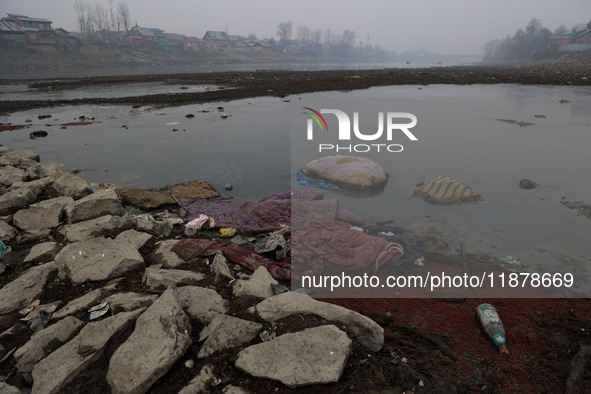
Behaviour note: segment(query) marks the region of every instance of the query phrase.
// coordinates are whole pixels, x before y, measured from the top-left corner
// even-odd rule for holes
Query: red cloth
[[[402,256],[404,247],[397,243],[390,242],[383,238],[371,236],[350,228],[349,224],[333,220],[322,220],[310,223],[307,229],[295,232],[292,236],[292,266],[295,271],[301,272],[311,269],[317,273],[322,273],[327,268],[345,271],[369,271],[374,273],[390,259]]]

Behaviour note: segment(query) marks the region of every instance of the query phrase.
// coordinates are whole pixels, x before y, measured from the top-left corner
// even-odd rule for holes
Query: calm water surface
[[[0,143],[16,149],[29,149],[39,152],[43,162],[56,161],[81,170],[80,175],[92,182],[110,182],[120,186],[155,187],[197,179],[208,181],[222,194],[247,199],[287,190],[295,184],[293,174],[306,163],[321,156],[317,151],[317,140],[312,144],[305,139],[306,116],[302,107],[341,109],[349,114],[358,111],[363,129],[377,130],[377,111],[408,112],[417,115],[418,123],[412,130],[419,140],[411,142],[401,134],[392,142],[404,145],[403,152],[363,154],[380,163],[392,177],[383,192],[375,196],[355,197],[335,191],[325,191],[326,197],[338,197],[343,206],[369,220],[394,220],[394,224],[422,231],[438,230],[457,248],[463,243],[468,253],[479,251],[498,257],[515,256],[522,260],[529,272],[572,272],[590,295],[591,221],[560,204],[561,199],[591,203],[591,185],[588,174],[591,167],[591,89],[587,87],[547,87],[514,85],[434,86],[382,87],[359,91],[318,93],[278,98],[262,98],[160,109],[124,106],[83,106],[24,111],[0,118],[1,123],[26,124],[27,118],[33,121],[28,129],[0,132]],[[462,180],[485,198],[483,202],[463,206],[443,207],[430,205],[412,196],[416,183],[442,175]],[[62,128],[61,124],[75,121],[82,115],[95,118],[95,124]],[[537,189],[523,191],[517,184],[524,178],[540,183]],[[49,136],[31,141],[29,132],[46,129]],[[497,119],[531,122],[531,126],[521,127]],[[234,191],[226,192],[223,187],[228,181],[234,185]],[[38,114],[52,114],[50,119],[38,120]],[[217,108],[220,104],[228,117],[224,120]],[[335,134],[316,134],[330,140]]]

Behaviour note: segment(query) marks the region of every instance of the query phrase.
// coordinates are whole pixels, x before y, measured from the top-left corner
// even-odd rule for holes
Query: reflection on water
[[[302,107],[340,109],[348,113],[358,111],[362,130],[377,130],[377,111],[411,112],[419,120],[413,131],[419,141],[410,141],[401,134],[392,142],[404,145],[404,152],[387,154],[362,154],[381,164],[392,177],[381,193],[362,198],[324,189],[326,198],[338,197],[343,207],[371,221],[393,220],[395,225],[422,231],[438,231],[457,248],[464,245],[468,253],[483,252],[497,257],[516,256],[526,264],[526,270],[545,272],[572,272],[579,281],[591,281],[590,221],[559,204],[562,200],[591,202],[591,185],[588,181],[588,170],[591,166],[591,89],[587,87],[548,87],[507,85],[485,86],[433,86],[379,87],[361,91],[316,93],[280,98],[260,98],[221,103],[228,118],[222,119],[215,103],[160,109],[125,106],[84,106],[25,111],[0,118],[0,123],[26,124],[26,129],[0,132],[0,143],[16,149],[29,149],[39,152],[43,162],[57,161],[82,170],[80,175],[92,182],[110,182],[121,186],[156,187],[196,179],[206,180],[223,194],[243,198],[260,198],[268,194],[288,190],[294,183],[297,170],[319,156],[317,144],[324,138],[333,144],[336,130],[334,115],[326,115],[330,132],[318,135],[315,148],[305,137],[306,116],[302,114]],[[432,206],[412,196],[416,184],[440,174],[464,181],[485,198],[483,202],[462,206]],[[62,128],[61,124],[78,120],[80,116],[95,117],[95,124]],[[535,190],[521,190],[517,184],[525,177],[539,184]],[[48,137],[31,140],[28,134],[37,130],[47,130]],[[509,119],[533,123],[525,127],[496,120]],[[228,181],[235,187],[231,192],[223,190]],[[52,114],[51,118],[39,120],[37,115]]]

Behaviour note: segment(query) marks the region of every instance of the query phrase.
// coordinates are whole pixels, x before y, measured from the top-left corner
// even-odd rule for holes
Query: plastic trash
[[[223,237],[230,237],[234,236],[237,232],[237,229],[235,228],[223,228],[221,229],[220,230],[220,236]]]
[[[11,251],[11,247],[7,245],[5,245],[1,240],[0,243],[0,259],[2,259],[3,258],[5,254],[9,253]]]
[[[93,320],[98,318],[104,315],[108,312],[109,308],[109,303],[107,302],[103,302],[89,309],[90,315],[90,320]]]
[[[203,214],[200,214],[198,217],[188,222],[185,227],[185,234],[191,236],[196,234],[197,230],[204,230],[215,227],[215,221],[213,218]]]
[[[491,305],[486,303],[480,305],[475,309],[480,323],[483,329],[492,340],[502,354],[508,355],[509,352],[506,346],[506,341],[505,330],[503,325],[495,308]]]

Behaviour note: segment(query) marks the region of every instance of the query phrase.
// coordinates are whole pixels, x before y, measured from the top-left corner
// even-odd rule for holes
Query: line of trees
[[[519,28],[512,36],[508,34],[505,38],[493,40],[485,43],[483,60],[509,60],[529,57],[543,54],[548,52],[548,41],[549,37],[562,36],[569,33],[569,29],[565,26],[561,25],[554,30],[554,32],[543,26],[541,22],[536,18],[532,18],[525,28]],[[586,24],[577,24],[570,29],[570,33],[582,30],[586,28]]]
[[[345,29],[341,35],[329,29],[323,31],[320,29],[311,29],[305,25],[297,25],[296,32],[297,43],[292,42],[293,32],[293,25],[291,21],[288,21],[277,24],[277,35],[279,38],[279,49],[285,52],[290,52],[294,45],[297,45],[297,54],[317,57],[322,55],[336,57],[341,57],[345,58],[355,56],[377,57],[388,58],[388,52],[380,48],[379,45],[373,46],[369,43],[369,35],[365,44],[360,40],[357,45],[356,33],[353,30]]]
[[[113,0],[108,0],[109,5],[106,7],[98,3],[91,5],[83,0],[75,0],[74,5],[74,9],[77,15],[78,28],[83,40],[104,42],[105,41],[114,41],[120,43],[124,38],[125,34],[120,33],[127,33],[131,27],[130,11],[126,3],[121,1],[115,5]]]

